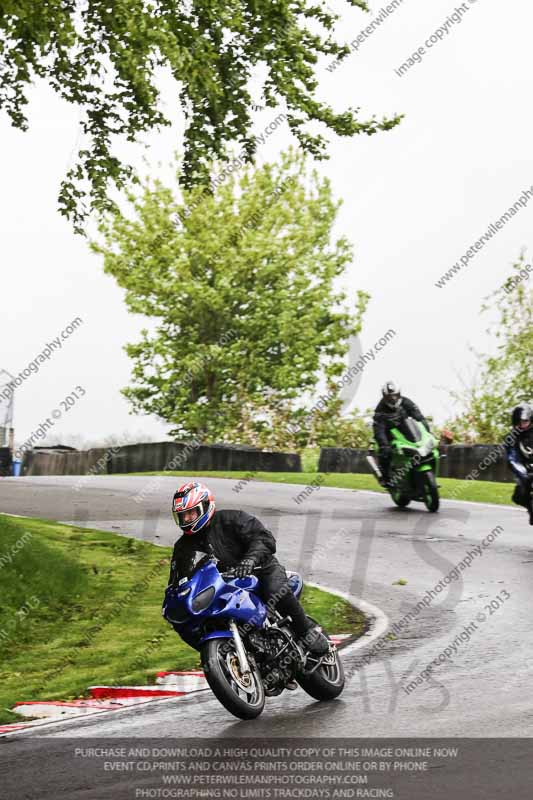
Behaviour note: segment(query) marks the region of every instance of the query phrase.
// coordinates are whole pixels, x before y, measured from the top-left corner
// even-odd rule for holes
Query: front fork
[[[377,480],[381,483],[383,479],[383,475],[381,470],[376,460],[371,454],[366,456],[366,460],[370,467]]]
[[[237,625],[234,620],[231,620],[229,624],[229,628],[233,636],[237,653],[237,657],[239,662],[239,667],[242,677],[247,676],[251,674],[251,669],[241,637]]]

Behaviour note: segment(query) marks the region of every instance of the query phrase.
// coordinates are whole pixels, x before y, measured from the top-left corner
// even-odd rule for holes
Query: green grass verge
[[[311,472],[317,473],[320,454],[320,447],[313,448],[309,447],[300,452],[301,460],[302,472],[306,473]]]
[[[183,643],[161,616],[161,602],[168,578],[171,549],[110,533],[73,527],[36,519],[21,519],[0,515],[0,598],[0,724],[21,720],[8,709],[18,700],[66,700],[87,696],[87,687],[97,684],[124,685],[153,683],[158,670],[191,669],[200,666],[198,653]],[[363,633],[365,618],[342,599],[307,586],[303,603],[310,615],[319,618],[326,629],[338,633]]]
[[[313,472],[292,473],[274,472],[258,472],[253,474],[252,480],[299,485],[309,485],[317,487],[315,493],[320,486],[361,490],[368,490],[385,493],[371,474],[337,473],[324,474]],[[440,493],[442,498],[478,502],[512,505],[511,498],[514,488],[514,483],[506,483],[439,478]],[[250,472],[214,471],[194,472],[195,477],[211,477],[232,479],[235,483],[235,497],[238,498],[241,493],[245,491],[246,484],[250,479]],[[192,475],[191,471],[169,471],[162,472],[130,473],[144,476],[157,475],[183,477]]]

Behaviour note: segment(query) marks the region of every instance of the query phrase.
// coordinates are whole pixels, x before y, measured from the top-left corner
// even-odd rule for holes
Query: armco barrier
[[[297,453],[263,452],[255,449],[224,445],[198,445],[170,442],[125,445],[108,449],[100,448],[84,451],[65,451],[39,450],[25,454],[22,474],[26,476],[49,475],[84,475],[123,474],[133,472],[147,472],[167,470],[184,471],[207,471],[214,470],[292,472],[301,472],[301,459]]]
[[[441,454],[446,457],[440,460],[440,475],[446,478],[483,480],[487,481],[512,482],[513,476],[507,464],[503,447],[499,445],[451,445],[439,447]],[[335,472],[368,474],[372,471],[365,459],[370,450],[326,447],[321,449],[318,470],[322,472]]]

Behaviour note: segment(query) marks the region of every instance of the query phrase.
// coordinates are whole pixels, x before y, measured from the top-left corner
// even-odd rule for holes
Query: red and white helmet
[[[175,493],[173,499],[172,513],[175,521],[185,534],[193,534],[199,532],[203,527],[209,523],[213,516],[215,511],[215,501],[212,492],[203,484],[199,482],[189,482],[179,487]],[[184,511],[197,510],[196,516],[189,522],[184,521]]]

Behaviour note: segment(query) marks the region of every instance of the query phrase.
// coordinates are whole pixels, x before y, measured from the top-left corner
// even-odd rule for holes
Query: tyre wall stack
[[[225,445],[202,445],[171,442],[133,444],[117,447],[91,449],[87,451],[35,450],[24,455],[22,474],[26,476],[49,475],[83,475],[120,474],[169,470],[180,471],[234,471],[301,472],[301,460],[298,453],[266,452],[250,448]]]
[[[468,479],[504,482],[513,482],[513,477],[506,460],[503,445],[450,445],[440,447],[441,458],[439,472],[440,476],[445,478]],[[371,452],[376,458],[376,453],[365,449],[333,448],[329,447],[321,449],[318,472],[335,472],[368,474],[372,472],[366,460],[366,456]]]

